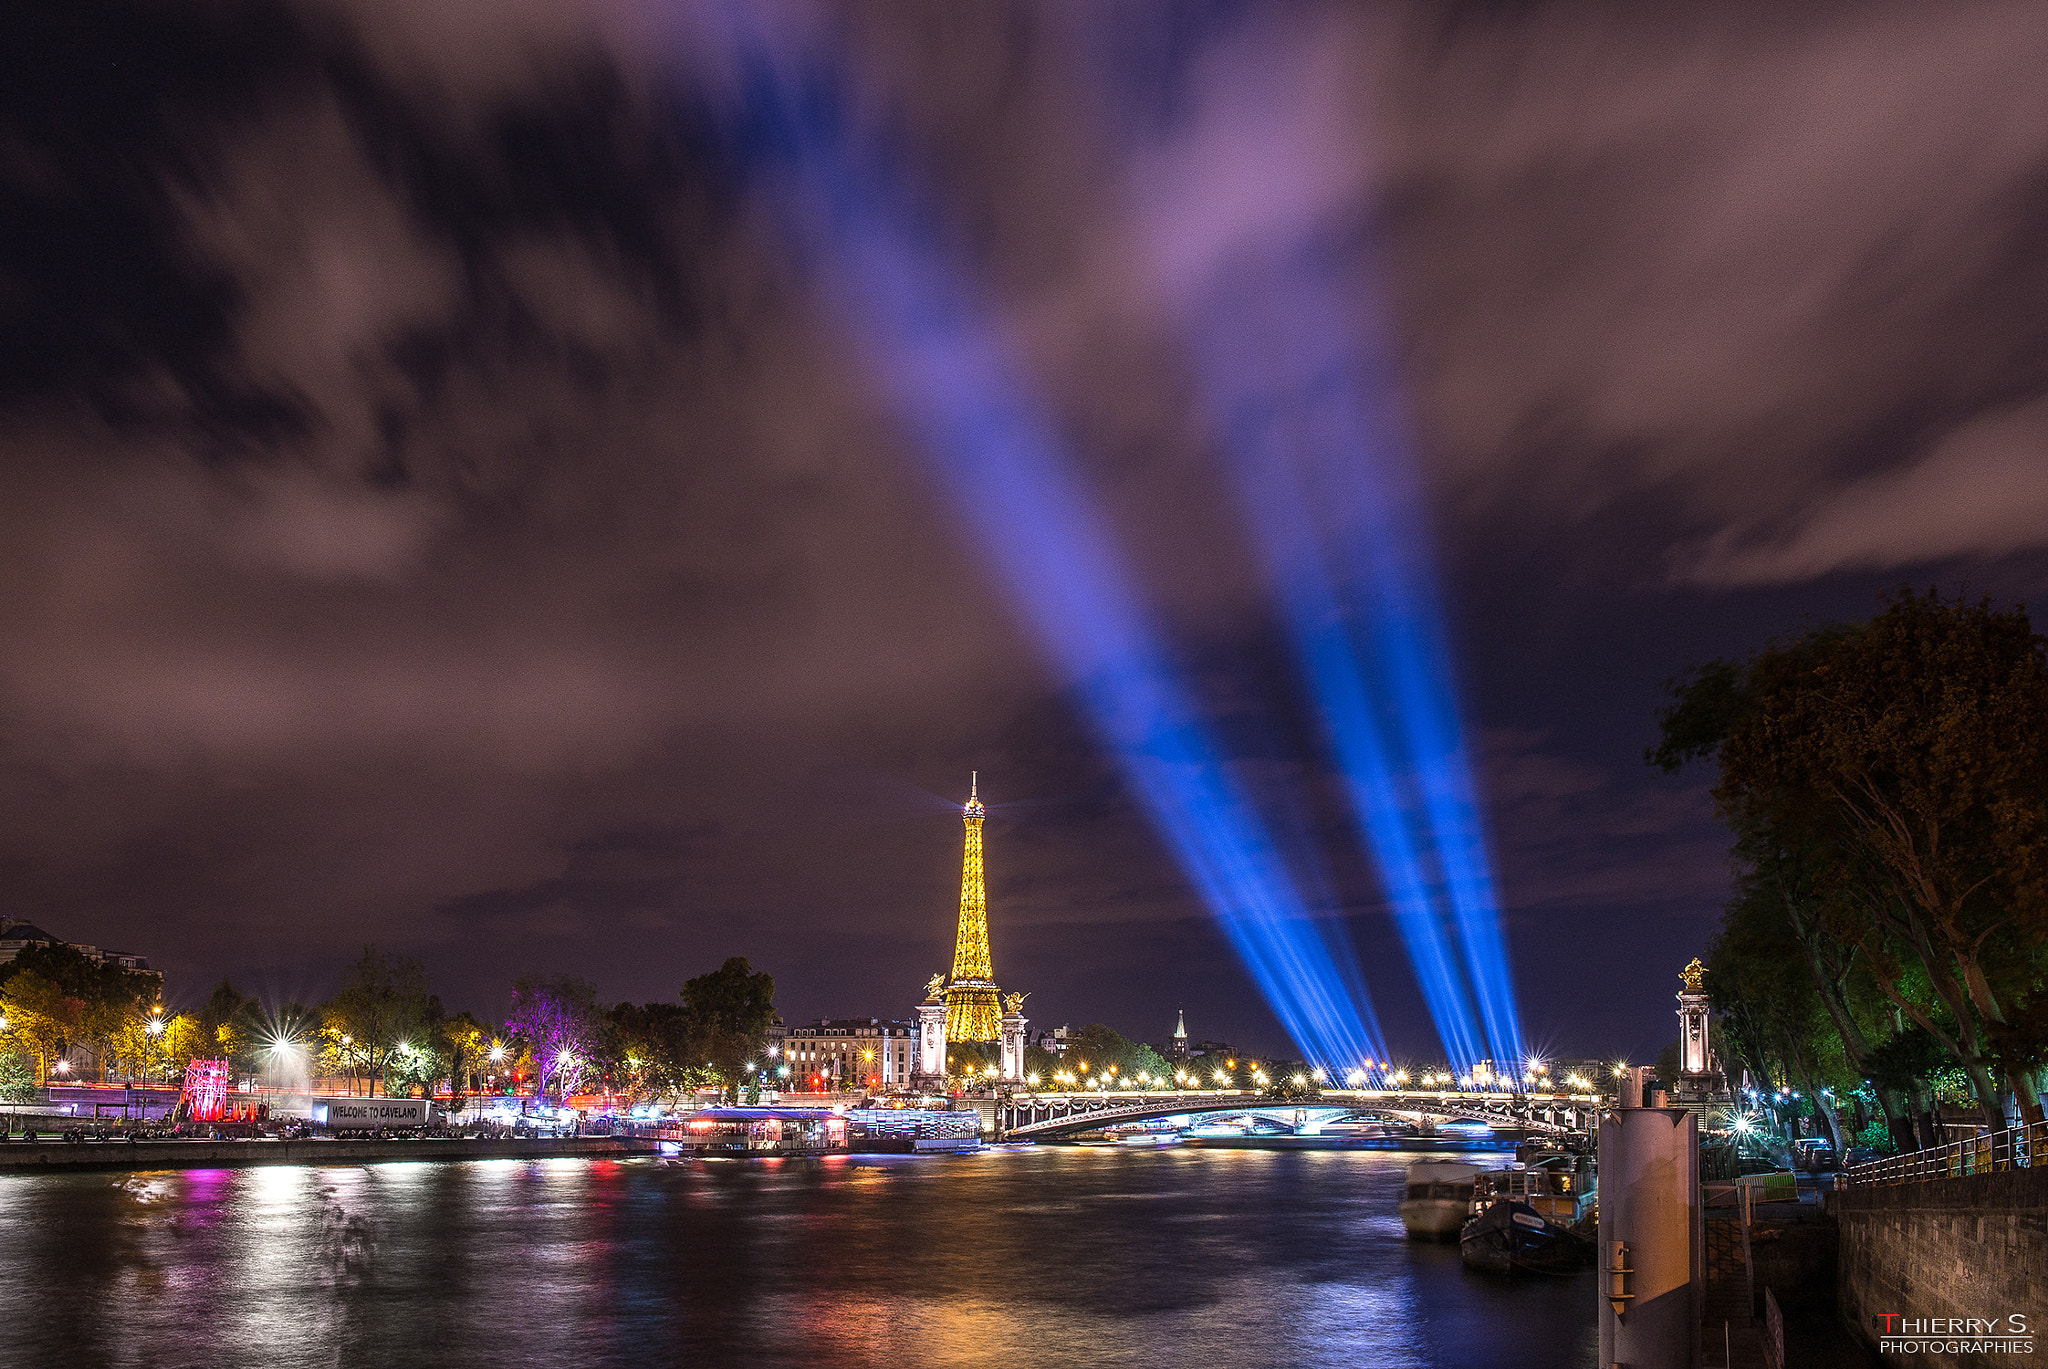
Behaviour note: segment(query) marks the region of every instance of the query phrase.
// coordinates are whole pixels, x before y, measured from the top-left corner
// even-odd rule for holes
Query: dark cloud
[[[451,999],[492,1011],[511,976],[544,965],[644,998],[737,951],[777,973],[790,1012],[899,1012],[948,951],[964,773],[979,768],[990,796],[997,965],[1043,1015],[1158,1030],[1185,1003],[1193,1030],[1271,1040],[1272,1024],[1017,625],[790,241],[733,113],[735,71],[706,6],[437,1],[137,4],[31,10],[0,59],[0,858],[11,906],[60,931],[148,952],[194,993],[222,967],[308,994],[366,938],[425,955]],[[1529,1013],[1543,1037],[1574,1048],[1650,1045],[1666,1023],[1658,976],[1696,951],[1725,887],[1726,859],[1697,780],[1665,781],[1638,766],[1660,678],[1817,618],[1864,611],[1888,576],[1946,576],[2021,597],[2043,582],[2047,283],[2036,244],[2048,218],[2048,22],[2010,5],[1647,13],[1632,7],[960,7],[935,4],[766,9],[782,42],[844,64],[856,117],[902,153],[1108,509],[1256,791],[1288,809],[1321,915],[1349,922],[1396,1040],[1421,1049],[1424,1018],[1399,961],[1219,484],[1174,314],[1257,255],[1316,243],[1394,341],[1439,543]],[[1585,979],[1628,987],[1588,1011]]]

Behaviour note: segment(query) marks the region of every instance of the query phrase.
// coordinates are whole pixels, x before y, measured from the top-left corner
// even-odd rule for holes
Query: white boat
[[[1444,1240],[1457,1239],[1465,1223],[1470,1219],[1475,1183],[1482,1167],[1466,1162],[1425,1160],[1412,1163],[1408,1168],[1404,1197],[1399,1206],[1400,1216],[1410,1238]]]

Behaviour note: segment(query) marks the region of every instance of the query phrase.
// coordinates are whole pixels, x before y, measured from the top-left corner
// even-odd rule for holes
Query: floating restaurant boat
[[[757,1107],[715,1107],[697,1110],[678,1124],[662,1127],[656,1135],[663,1155],[678,1158],[810,1156],[848,1153],[848,1118],[829,1109]]]
[[[982,1144],[981,1118],[977,1112],[908,1108],[858,1108],[849,1113],[850,1131],[849,1148],[857,1154],[896,1154],[965,1153],[979,1150]]]

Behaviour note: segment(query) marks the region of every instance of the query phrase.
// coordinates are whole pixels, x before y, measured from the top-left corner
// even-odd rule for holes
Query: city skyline
[[[920,420],[825,285],[828,258],[777,236],[777,178],[726,116],[730,52],[651,13],[544,6],[483,27],[456,5],[396,13],[352,5],[31,15],[3,99],[24,151],[0,169],[33,214],[8,246],[0,487],[0,908],[70,940],[131,950],[196,998],[223,974],[265,998],[318,1000],[365,941],[422,960],[453,1005],[499,1017],[513,978],[548,965],[639,1002],[734,954],[775,975],[789,1020],[907,1012],[956,931],[959,777],[988,778],[992,949],[1040,1021],[1105,1022],[1149,1040],[1185,1006],[1204,1035],[1282,1051],[1286,1034],[1092,718],[1085,661],[1059,658],[926,456]],[[1249,252],[1311,250],[1346,287],[1333,309],[1388,342],[1435,577],[1524,1033],[1544,1053],[1649,1052],[1670,1035],[1674,971],[1703,949],[1729,893],[1728,842],[1700,775],[1645,767],[1666,679],[1830,620],[1868,617],[1900,581],[2037,604],[2048,573],[2041,276],[2029,265],[2048,108],[2013,98],[2048,27],[2013,14],[1828,11],[1746,31],[1696,16],[1637,17],[1587,46],[1571,15],[1538,7],[1516,23],[1256,8],[1226,22],[963,26],[936,49],[883,8],[847,20],[853,133],[899,131],[941,220],[932,257],[971,282],[1043,428],[1056,436],[1232,781],[1264,809],[1312,919],[1349,937],[1392,1052],[1442,1053],[1250,521],[1180,311]],[[831,45],[798,24],[781,38],[810,56]]]

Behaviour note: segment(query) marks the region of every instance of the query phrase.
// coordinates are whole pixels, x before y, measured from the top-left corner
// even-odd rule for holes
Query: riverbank
[[[10,1142],[0,1147],[0,1175],[81,1170],[149,1170],[281,1165],[356,1165],[388,1161],[619,1157],[646,1152],[615,1137],[574,1138],[413,1139],[399,1140],[309,1138],[298,1140],[146,1141]]]

